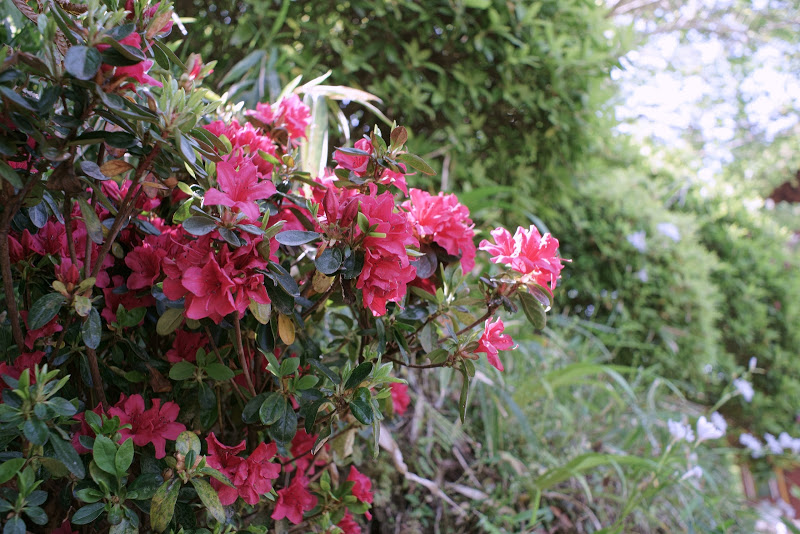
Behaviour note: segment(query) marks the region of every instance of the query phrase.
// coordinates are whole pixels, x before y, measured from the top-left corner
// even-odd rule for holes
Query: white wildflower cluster
[[[747,380],[740,378],[733,380],[733,384],[737,391],[743,398],[747,403],[751,402],[754,395],[754,390],[751,384]]]
[[[710,420],[703,416],[697,419],[696,428],[697,444],[704,441],[718,439],[724,436],[727,430],[727,424],[723,417],[715,411],[711,416]],[[671,435],[676,441],[684,440],[690,443],[695,440],[695,433],[691,426],[680,422],[674,421],[670,419],[668,422],[668,428]]]
[[[753,458],[759,458],[763,456],[767,453],[775,455],[788,454],[800,455],[800,438],[795,438],[791,436],[786,432],[782,432],[777,438],[768,432],[764,436],[765,445],[758,438],[748,433],[740,434],[739,441],[745,448],[749,449],[750,453]]]

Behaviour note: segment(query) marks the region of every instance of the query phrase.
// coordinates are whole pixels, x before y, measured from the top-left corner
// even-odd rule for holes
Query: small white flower
[[[794,455],[800,453],[800,439],[794,438],[790,436],[787,432],[783,432],[778,436],[778,441],[781,447],[785,450],[791,450]]]
[[[647,270],[644,268],[635,273],[637,277],[641,282],[646,283],[649,281],[649,276]]]
[[[668,422],[668,428],[670,433],[675,440],[685,440],[688,442],[694,441],[694,434],[690,426],[679,422],[674,421],[670,419]]]
[[[775,437],[775,436],[767,432],[764,436],[767,446],[772,454],[777,454],[775,455],[783,454],[784,451],[783,448],[779,442]]]
[[[632,246],[642,253],[646,252],[647,248],[646,239],[646,231],[638,231],[626,236],[626,238]]]
[[[663,235],[671,239],[675,242],[679,242],[681,238],[680,232],[678,228],[675,224],[667,222],[664,222],[657,224],[657,231]]]
[[[721,416],[718,412],[714,412],[711,416],[711,422],[725,434],[727,430],[728,425],[723,416]]]
[[[725,433],[722,429],[718,428],[714,423],[708,421],[705,416],[701,416],[697,422],[697,431],[698,443],[707,440],[711,440],[721,438]]]
[[[750,358],[748,366],[748,370],[751,372],[755,370],[757,366],[757,358],[754,356]]]
[[[739,439],[740,443],[751,451],[751,455],[754,459],[763,456],[763,446],[761,442],[756,438],[752,435],[748,433],[741,434]]]
[[[681,477],[681,481],[691,478],[701,478],[703,475],[703,469],[699,466],[695,466],[690,469]]]
[[[751,402],[754,395],[754,391],[752,386],[747,380],[739,378],[733,380],[733,384],[736,389],[746,402]]]

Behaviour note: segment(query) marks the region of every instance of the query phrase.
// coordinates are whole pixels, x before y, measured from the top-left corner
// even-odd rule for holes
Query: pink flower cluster
[[[220,501],[223,505],[233,504],[239,496],[250,505],[258,504],[261,495],[269,493],[272,489],[272,481],[279,477],[281,470],[280,464],[271,461],[277,453],[277,446],[273,443],[267,444],[263,442],[245,459],[237,455],[245,450],[247,444],[244,440],[237,446],[227,446],[220,443],[212,431],[206,439],[208,450],[207,461],[209,466],[219,471],[231,480],[235,487],[230,487],[215,479],[210,483],[217,490]]]
[[[547,288],[552,292],[555,288],[563,266],[563,260],[557,254],[559,245],[558,241],[547,232],[543,237],[533,224],[526,230],[519,226],[513,237],[506,228],[497,228],[491,232],[495,245],[486,240],[481,241],[479,249],[492,254],[491,262],[496,263],[501,263],[524,275],[522,281],[526,283],[534,283]]]
[[[374,148],[368,139],[361,139],[355,143],[354,147],[359,150],[369,153],[369,155],[355,155],[347,154],[338,149],[335,153],[334,158],[337,163],[337,168],[340,168],[352,171],[359,177],[366,177],[371,156],[374,156]],[[382,169],[377,177],[368,182],[369,192],[374,195],[377,191],[376,184],[389,185],[393,185],[408,196],[408,191],[404,173],[395,172],[389,169]],[[406,170],[402,165],[398,166],[403,170]]]
[[[120,444],[132,437],[135,445],[141,447],[149,443],[153,444],[155,448],[155,455],[157,459],[164,458],[166,454],[165,448],[167,440],[174,441],[186,428],[183,424],[176,422],[179,412],[179,406],[173,402],[167,402],[161,405],[161,399],[153,398],[151,408],[145,410],[144,400],[141,395],[136,394],[126,398],[124,393],[117,404],[109,409],[109,415],[119,417],[121,425],[128,425],[132,427],[120,429]]]
[[[504,334],[504,322],[498,317],[493,323],[490,318],[486,320],[484,331],[479,340],[479,345],[475,352],[477,353],[481,352],[486,354],[489,363],[500,371],[504,371],[504,367],[498,356],[499,350],[508,350],[513,348],[514,343],[510,335]]]
[[[306,138],[306,129],[310,121],[310,109],[300,99],[295,93],[283,98],[275,105],[258,103],[255,111],[249,111],[244,114],[265,125],[272,125],[273,128],[285,128],[291,139],[302,138]]]
[[[434,196],[424,191],[412,188],[409,193],[410,199],[402,205],[407,210],[409,220],[413,226],[415,234],[421,243],[435,243],[444,249],[449,255],[460,256],[461,265],[464,272],[471,271],[475,264],[476,249],[473,240],[474,234],[472,221],[469,217],[469,210],[457,200],[456,195],[440,193]]]

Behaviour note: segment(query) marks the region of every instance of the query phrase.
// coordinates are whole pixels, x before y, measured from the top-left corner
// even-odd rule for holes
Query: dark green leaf
[[[17,173],[16,170],[9,165],[4,161],[0,160],[0,177],[8,182],[16,189],[20,189],[23,187],[23,183],[20,177]]]
[[[345,385],[345,389],[351,389],[356,387],[362,383],[369,375],[372,371],[373,365],[371,362],[364,362],[356,367],[352,372]]]
[[[213,219],[200,216],[192,216],[182,222],[185,231],[193,235],[198,236],[206,235],[217,228],[217,222]]]
[[[466,371],[462,371],[463,379],[461,391],[459,401],[459,414],[461,422],[465,423],[467,405],[468,401],[468,397],[470,384],[470,379]]]
[[[52,397],[48,402],[53,411],[54,411],[59,415],[67,417],[70,417],[77,413],[77,410],[73,404],[67,400],[61,397]]]
[[[361,400],[356,399],[349,403],[350,409],[354,417],[363,424],[368,425],[372,423],[373,419],[373,413],[371,405]]]
[[[85,468],[78,454],[74,448],[70,443],[63,440],[56,434],[51,431],[50,438],[50,443],[54,450],[55,458],[61,462],[72,474],[82,480],[85,476]]]
[[[288,230],[277,234],[275,238],[279,243],[290,246],[298,246],[318,239],[322,236],[318,232],[294,230]]]
[[[98,502],[96,503],[90,504],[79,509],[76,512],[70,520],[73,525],[81,525],[90,523],[99,517],[105,508],[105,502]]]
[[[48,522],[48,518],[45,512],[41,507],[37,506],[27,506],[24,510],[24,512],[35,524],[40,525],[46,525]]]
[[[27,440],[36,445],[44,445],[47,441],[49,437],[48,427],[45,422],[35,418],[33,418],[26,421],[23,425],[23,432]]]
[[[264,425],[271,425],[277,421],[287,409],[285,396],[284,398],[280,393],[274,392],[266,396],[259,409],[259,418]]]
[[[117,446],[108,438],[102,435],[96,437],[93,450],[93,458],[98,467],[107,473],[115,476],[117,472],[115,464],[115,459],[117,452]]]
[[[13,478],[19,470],[25,463],[25,458],[15,458],[3,462],[0,466],[0,484],[7,482]]]
[[[154,495],[159,487],[163,483],[163,479],[160,473],[142,473],[131,483],[127,486],[128,494],[135,493],[130,498],[138,500],[148,500]]]
[[[220,381],[224,381],[229,380],[235,376],[233,371],[227,366],[223,364],[219,363],[213,363],[203,368],[210,378]]]
[[[80,163],[80,167],[82,171],[88,176],[97,180],[104,181],[110,179],[102,173],[99,166],[94,162],[85,160]]]
[[[341,249],[329,247],[324,250],[322,254],[318,255],[315,261],[315,264],[318,270],[324,274],[331,275],[337,272],[341,266],[343,261],[343,255]]]
[[[29,506],[39,506],[44,503],[45,503],[48,497],[48,492],[40,490],[34,490],[27,498],[25,503]]]
[[[102,62],[102,57],[99,51],[95,47],[79,46],[72,46],[67,52],[64,58],[64,65],[66,70],[77,79],[84,80],[89,80],[93,78],[99,69]]]
[[[242,419],[244,423],[251,424],[256,422],[260,414],[260,409],[266,398],[274,393],[261,393],[250,400],[245,406],[242,412]]]
[[[0,85],[0,94],[18,106],[23,108],[28,111],[35,113],[37,112],[36,108],[26,99],[8,87]]]
[[[28,317],[28,326],[29,330],[37,330],[43,327],[47,324],[57,315],[65,301],[64,297],[58,293],[50,293],[39,298],[33,305],[30,310]]]
[[[26,527],[23,519],[19,516],[14,516],[7,521],[3,529],[3,534],[26,534]]]
[[[194,374],[197,368],[195,365],[187,361],[181,361],[174,364],[170,369],[169,374],[169,378],[179,381],[191,378]]]
[[[101,340],[102,327],[100,315],[95,308],[92,308],[86,320],[82,323],[81,330],[83,340],[87,347],[93,349],[97,349]]]
[[[128,438],[118,449],[115,456],[114,461],[116,472],[119,478],[123,478],[126,474],[133,461],[134,455],[133,438]]]
[[[337,373],[318,360],[312,358],[307,360],[307,363],[316,368],[320,371],[326,376],[337,386],[341,382],[341,378]]]
[[[283,408],[277,420],[273,425],[269,427],[269,433],[271,437],[277,441],[284,443],[290,442],[295,437],[297,426],[297,414],[293,409],[291,403],[284,399]]]

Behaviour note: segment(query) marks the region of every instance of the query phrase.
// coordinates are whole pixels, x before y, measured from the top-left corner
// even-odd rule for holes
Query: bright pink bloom
[[[410,398],[407,392],[408,390],[408,385],[400,383],[391,383],[390,385],[393,408],[394,413],[401,416],[405,414],[410,404]]]
[[[109,415],[119,417],[122,425],[130,424],[132,428],[120,430],[120,444],[129,438],[133,438],[134,444],[141,447],[151,442],[155,448],[155,457],[159,459],[164,458],[166,454],[165,448],[167,440],[174,441],[186,428],[183,424],[176,422],[179,412],[179,406],[173,402],[167,402],[161,405],[161,399],[153,399],[151,409],[144,410],[144,400],[140,395],[136,394],[126,398],[124,393],[117,404],[109,409]]]
[[[362,530],[359,524],[355,520],[353,515],[348,509],[342,519],[335,525],[343,531],[343,534],[362,534]]]
[[[372,483],[369,478],[358,471],[355,466],[351,466],[349,474],[346,480],[354,483],[353,487],[351,491],[353,496],[355,496],[359,501],[370,504],[373,502]]]
[[[268,445],[262,442],[247,459],[243,458],[237,455],[245,449],[245,440],[236,446],[231,447],[220,444],[213,432],[207,438],[208,451],[207,462],[213,468],[218,470],[229,478],[235,487],[227,486],[216,480],[211,481],[212,486],[217,490],[220,501],[223,505],[233,504],[239,496],[250,505],[258,504],[261,495],[268,493],[272,490],[272,481],[280,475],[281,467],[279,463],[270,462],[277,452],[277,445],[273,443]]]
[[[497,228],[491,232],[495,245],[486,240],[481,241],[479,248],[493,255],[491,259],[492,263],[501,263],[509,266],[514,270],[523,274],[523,283],[535,283],[544,287],[549,286],[550,291],[554,290],[563,267],[563,260],[557,256],[559,242],[548,233],[542,237],[535,226],[531,225],[527,231],[519,226],[513,237],[505,228]]]
[[[364,266],[355,287],[362,290],[364,306],[370,309],[374,316],[386,315],[386,302],[401,302],[406,295],[408,283],[416,278],[416,270],[410,263],[405,246],[418,246],[418,240],[413,236],[411,227],[405,215],[394,211],[394,196],[388,191],[375,197],[364,195],[360,196],[360,211],[365,215],[371,226],[378,225],[374,232],[386,234],[385,237],[368,236],[363,243],[365,254]]]
[[[126,287],[130,290],[149,289],[155,284],[161,273],[161,261],[168,254],[165,250],[153,247],[146,242],[142,245],[136,247],[125,256],[125,263],[131,270],[131,274],[128,278]]]
[[[260,218],[260,210],[256,201],[268,198],[276,193],[276,187],[269,181],[259,182],[256,166],[245,159],[237,172],[230,163],[224,161],[217,164],[217,184],[222,190],[212,188],[207,191],[204,198],[204,205],[221,205],[235,208],[245,214],[248,219],[255,221]]]
[[[41,254],[50,254],[58,256],[67,251],[66,229],[64,225],[56,221],[50,220],[32,237],[39,245],[38,249],[42,250]]]
[[[183,330],[178,330],[171,349],[166,354],[167,360],[172,363],[176,363],[182,361],[187,361],[192,362],[196,361],[196,354],[199,349],[205,347],[208,342],[207,336],[200,332],[194,333]]]
[[[395,172],[389,169],[385,169],[378,180],[375,182],[385,185],[394,185],[408,197],[409,192],[407,186],[405,177],[406,175],[402,173]]]
[[[127,291],[123,293],[116,293],[115,289],[124,285],[124,278],[120,275],[114,275],[112,279],[113,283],[110,287],[101,288],[104,294],[105,306],[100,315],[108,322],[115,322],[117,309],[121,304],[127,311],[138,307],[148,307],[155,304],[155,299],[149,294],[137,296],[136,292],[131,291]]]
[[[499,317],[492,323],[490,318],[486,320],[484,332],[479,340],[479,345],[475,352],[482,352],[486,354],[488,362],[500,371],[504,370],[502,363],[498,357],[498,350],[508,350],[513,348],[514,343],[510,335],[503,334],[504,328],[503,321]]]
[[[310,121],[310,110],[308,106],[304,104],[296,94],[292,94],[279,101],[277,115],[281,118],[283,124],[289,132],[291,138],[306,138],[306,129]]]
[[[338,167],[353,171],[360,176],[365,172],[369,163],[370,157],[366,155],[349,155],[337,150],[334,154],[334,159],[337,163]],[[372,154],[373,148],[370,141],[366,139],[361,139],[355,143],[355,148]]]
[[[317,498],[308,491],[309,479],[304,476],[296,475],[291,482],[289,486],[278,491],[278,500],[274,511],[271,518],[277,521],[286,517],[292,524],[301,524],[304,512],[312,509],[317,503]]]
[[[208,449],[207,462],[209,466],[219,471],[233,482],[234,476],[240,465],[245,462],[244,458],[239,457],[238,453],[242,452],[246,447],[246,442],[244,439],[239,445],[233,446],[227,446],[220,443],[212,431],[206,439]],[[221,503],[226,506],[234,503],[239,496],[239,492],[237,488],[228,486],[217,480],[212,478],[211,484],[218,493]]]
[[[316,442],[318,435],[309,435],[304,428],[298,428],[297,432],[292,440],[290,449],[291,457],[296,458],[294,465],[299,473],[305,473],[312,464],[315,466],[322,465],[326,463],[324,459],[317,459],[311,452]],[[325,447],[326,451],[330,446],[326,442]],[[283,461],[288,460],[288,458],[282,458]]]
[[[182,285],[192,293],[187,296],[185,313],[187,318],[200,320],[205,317],[209,317],[218,322],[226,315],[232,312],[236,309],[231,290],[235,287],[234,283],[220,267],[213,255],[209,253],[208,260],[203,268],[192,266],[183,274]]]
[[[435,197],[426,192],[411,188],[410,193],[410,200],[404,203],[403,207],[408,210],[408,216],[417,236],[421,242],[434,242],[443,248],[451,256],[461,256],[462,271],[467,272],[473,270],[476,250],[473,240],[474,233],[472,221],[469,217],[469,210],[463,205],[459,203],[456,195],[440,193]]]

